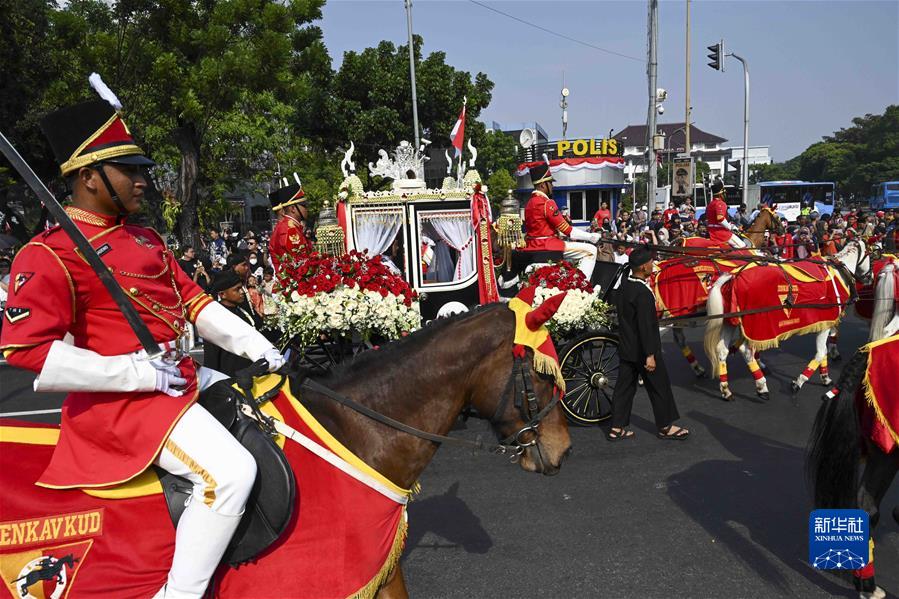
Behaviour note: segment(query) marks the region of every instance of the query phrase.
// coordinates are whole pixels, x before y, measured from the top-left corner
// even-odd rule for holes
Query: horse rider
[[[304,223],[308,216],[304,191],[298,176],[294,174],[296,182],[287,184],[269,194],[269,200],[273,211],[278,214],[278,220],[272,232],[269,243],[269,251],[276,275],[280,270],[282,264],[289,263],[304,253],[309,243],[304,232]]]
[[[40,122],[70,190],[73,204],[65,210],[73,222],[90,241],[165,355],[149,358],[117,305],[68,235],[57,226],[36,236],[19,252],[12,265],[13,282],[0,341],[0,347],[10,365],[38,372],[33,388],[43,392],[70,392],[62,404],[60,434],[52,459],[35,484],[52,489],[110,487],[133,479],[153,464],[194,483],[190,501],[177,526],[173,559],[166,582],[155,598],[201,598],[241,519],[258,471],[253,457],[212,415],[196,403],[200,391],[227,377],[197,365],[180,344],[192,324],[203,338],[254,361],[264,357],[273,371],[285,362],[278,350],[256,330],[216,302],[185,274],[157,231],[128,223],[126,218],[141,208],[147,183],[144,169],[154,164],[137,145],[118,111],[122,105],[101,81],[95,85],[106,100],[90,101],[54,111]]]
[[[726,244],[736,248],[744,248],[748,246],[735,232],[736,228],[728,219],[727,205],[725,201],[725,187],[723,182],[718,176],[711,185],[713,197],[706,210],[706,220],[710,239],[722,245]]]
[[[530,177],[535,188],[525,208],[524,222],[526,237],[526,244],[523,251],[562,251],[564,259],[574,262],[589,280],[592,275],[597,255],[596,243],[600,240],[600,234],[587,232],[572,226],[563,216],[552,197],[554,181],[548,164],[542,163],[530,167]],[[570,240],[563,240],[558,235],[567,236]]]

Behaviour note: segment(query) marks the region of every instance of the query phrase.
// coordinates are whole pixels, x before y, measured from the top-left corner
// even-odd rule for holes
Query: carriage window
[[[592,189],[590,190],[586,190],[586,196],[585,207],[584,220],[590,220],[599,208],[601,199],[601,194],[600,190]]]
[[[583,196],[583,192],[569,192],[568,197],[568,201],[569,217],[573,220],[582,220],[586,217],[584,215]]]
[[[418,263],[420,271],[420,278],[425,286],[465,280],[476,271],[476,247],[472,237],[474,233],[469,210],[441,210],[441,211],[418,212],[419,238],[421,242]]]

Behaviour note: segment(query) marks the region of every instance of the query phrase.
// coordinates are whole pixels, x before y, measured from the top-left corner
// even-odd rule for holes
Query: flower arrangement
[[[307,248],[302,259],[283,265],[277,276],[281,292],[274,297],[278,312],[273,317],[274,324],[283,331],[288,338],[298,337],[301,344],[308,345],[316,342],[324,335],[332,337],[346,337],[357,333],[364,339],[375,337],[395,339],[420,327],[421,323],[417,295],[402,278],[392,273],[378,258],[354,250],[339,257],[318,253]]]
[[[594,288],[584,274],[569,262],[563,261],[538,268],[531,272],[522,288],[535,287],[533,308],[537,307],[548,298],[563,292],[568,292],[556,313],[545,325],[554,336],[564,336],[584,330],[598,328],[609,325],[609,305],[599,297],[599,287]]]

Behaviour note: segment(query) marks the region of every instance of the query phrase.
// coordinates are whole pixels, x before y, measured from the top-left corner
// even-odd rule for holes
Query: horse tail
[[[862,442],[856,404],[856,392],[862,381],[867,365],[867,354],[858,350],[842,371],[837,387],[837,397],[825,396],[816,416],[809,441],[806,460],[806,476],[812,489],[815,508],[849,508],[857,505],[858,478]]]
[[[875,341],[884,337],[884,329],[892,317],[893,313],[896,294],[894,272],[897,267],[895,263],[891,262],[884,267],[874,283],[874,307],[871,321],[869,341]]]
[[[710,290],[706,305],[706,311],[708,318],[704,339],[704,348],[711,365],[711,372],[713,377],[717,376],[719,365],[717,347],[721,337],[721,331],[724,319],[719,316],[724,313],[724,303],[722,289],[723,285],[733,277],[728,272],[719,277]]]

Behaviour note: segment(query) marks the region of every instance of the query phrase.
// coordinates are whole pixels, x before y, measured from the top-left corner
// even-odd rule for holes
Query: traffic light
[[[707,65],[716,70],[724,72],[724,52],[723,39],[721,42],[707,47],[710,52],[707,56],[711,60]]]

